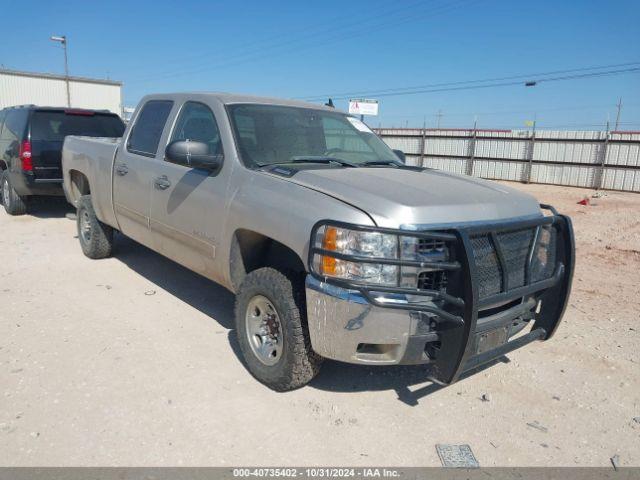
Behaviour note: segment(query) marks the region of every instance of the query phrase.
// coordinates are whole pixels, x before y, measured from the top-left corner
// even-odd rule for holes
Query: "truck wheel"
[[[238,341],[249,372],[259,381],[275,391],[288,391],[304,386],[316,376],[323,359],[312,350],[306,323],[306,314],[303,297],[302,283],[291,279],[273,268],[261,268],[248,274],[241,285],[236,298],[235,311],[235,322]]]
[[[8,172],[4,171],[0,177],[2,196],[2,202],[7,213],[13,216],[24,215],[27,211],[27,206],[24,198],[18,195],[15,191],[10,182]]]
[[[77,215],[77,222],[78,236],[83,253],[89,258],[94,259],[100,259],[108,257],[111,255],[113,243],[113,228],[99,221],[95,214],[90,195],[84,195],[78,200]]]

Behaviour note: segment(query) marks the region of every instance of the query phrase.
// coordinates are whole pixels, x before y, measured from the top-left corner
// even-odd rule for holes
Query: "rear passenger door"
[[[158,163],[151,193],[151,226],[157,250],[166,256],[189,268],[215,280],[218,270],[214,268],[217,241],[222,231],[228,170],[223,167],[217,173],[184,165],[171,163],[165,160]],[[208,145],[210,155],[224,155],[217,121],[211,108],[203,103],[188,100],[181,108],[167,143],[178,140],[187,140],[203,142]]]
[[[167,100],[149,100],[144,104],[134,120],[133,126],[116,158],[113,175],[113,201],[119,227],[124,234],[145,245],[153,247],[153,242],[149,227],[152,181],[155,165],[164,158],[164,147],[160,148],[160,143],[168,118],[173,106],[173,101]]]

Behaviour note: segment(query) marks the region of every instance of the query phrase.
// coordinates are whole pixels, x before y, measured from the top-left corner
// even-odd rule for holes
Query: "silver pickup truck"
[[[501,184],[405,165],[402,152],[393,151],[357,118],[331,108],[301,102],[225,94],[189,93],[145,96],[121,139],[66,137],[63,152],[64,190],[69,201],[77,207],[78,236],[84,255],[96,259],[110,256],[116,230],[236,293],[235,323],[238,341],[249,372],[273,390],[284,391],[305,385],[317,374],[324,358],[369,365],[424,364],[432,380],[445,385],[456,381],[460,375],[528,343],[550,338],[559,324],[569,297],[574,261],[574,242],[570,219],[531,197]]]

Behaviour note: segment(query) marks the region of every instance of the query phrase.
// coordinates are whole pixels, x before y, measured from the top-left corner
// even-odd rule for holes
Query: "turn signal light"
[[[337,248],[337,227],[327,227],[324,236],[322,244],[322,248],[326,250],[335,251]],[[335,275],[337,268],[337,259],[333,257],[327,256],[322,256],[322,273],[326,275]]]

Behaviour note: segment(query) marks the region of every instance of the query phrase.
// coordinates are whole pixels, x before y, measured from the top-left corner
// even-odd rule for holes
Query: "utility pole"
[[[473,175],[473,167],[475,156],[475,151],[477,136],[477,114],[474,118],[474,123],[472,136],[469,142],[468,155],[469,158],[467,164],[467,168],[466,173],[469,177]]]
[[[443,116],[442,111],[439,109],[436,115],[437,121],[437,129],[440,129],[441,119]]]
[[[535,141],[537,118],[537,113],[534,113],[534,119],[532,124],[532,128],[529,146],[529,151],[527,152],[527,156],[528,164],[526,182],[527,184],[531,183],[532,171],[533,165],[533,161],[535,145]]]
[[[607,121],[604,141],[599,152],[600,158],[600,165],[596,175],[594,179],[595,188],[599,190],[603,187],[605,168],[607,160],[607,153],[609,142],[611,137],[610,124],[608,117]],[[620,100],[619,104],[622,102]]]
[[[66,36],[51,36],[50,39],[55,42],[59,42],[63,46],[64,52],[65,73],[66,89],[67,103],[67,107],[71,107],[70,96],[69,74],[68,67],[68,61],[67,48],[68,42]]]
[[[426,116],[424,116],[423,119],[423,125],[421,134],[420,153],[420,167],[424,167],[425,150],[426,144]]]
[[[622,105],[622,98],[620,97],[618,102],[617,105],[617,113],[616,118],[614,131],[618,131],[620,118]]]

